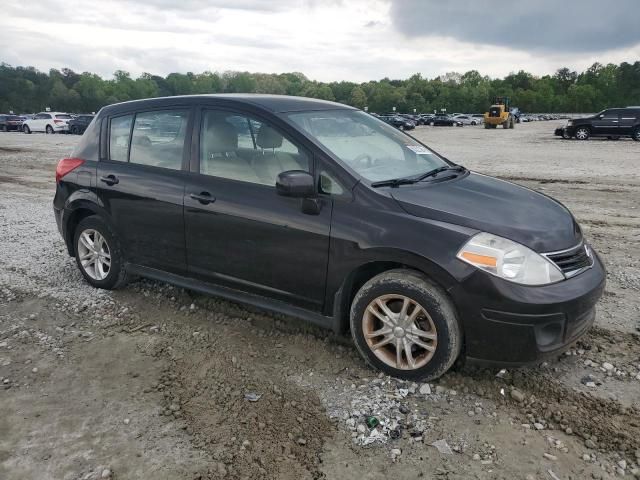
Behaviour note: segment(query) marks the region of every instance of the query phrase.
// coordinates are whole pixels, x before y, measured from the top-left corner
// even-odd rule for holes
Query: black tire
[[[514,129],[515,125],[515,122],[513,118],[512,118],[510,122],[509,128],[512,129]]]
[[[72,126],[71,130],[71,134],[77,135],[79,132],[78,133],[78,128],[76,126]]]
[[[477,124],[477,122],[475,121],[471,121],[471,125],[474,126],[478,125]]]
[[[121,246],[117,236],[107,222],[97,215],[93,215],[85,218],[80,221],[76,227],[73,238],[76,262],[80,271],[88,283],[96,288],[106,289],[110,290],[119,288],[125,285],[127,280],[127,274],[124,264],[124,258]],[[111,264],[107,274],[105,278],[100,280],[91,277],[82,265],[78,246],[81,234],[88,230],[94,230],[104,237],[110,254]]]
[[[51,125],[47,125],[45,131],[46,134],[54,134],[54,130],[52,126]]]
[[[32,133],[28,125],[24,125],[22,131],[26,134],[30,134]]]
[[[485,123],[484,126],[485,129],[490,129],[491,127],[491,125],[487,123]]]
[[[577,127],[575,131],[575,139],[583,141],[588,140],[590,136],[590,132],[588,128],[586,127]]]
[[[640,141],[640,127],[637,127],[634,131],[632,135],[632,139],[636,141]]]
[[[459,356],[462,349],[462,331],[453,306],[443,290],[419,272],[406,269],[398,269],[382,273],[369,280],[356,294],[351,305],[350,318],[351,333],[357,349],[369,365],[392,376],[409,380],[430,380],[440,377],[451,367]],[[370,303],[383,295],[402,295],[419,304],[429,315],[435,327],[437,337],[435,350],[426,364],[414,369],[394,368],[379,358],[369,346],[365,337],[363,324],[364,316]],[[389,344],[383,348],[391,348]]]
[[[405,129],[406,128],[402,125],[401,124],[398,128],[400,129],[398,130],[402,130],[401,131]]]

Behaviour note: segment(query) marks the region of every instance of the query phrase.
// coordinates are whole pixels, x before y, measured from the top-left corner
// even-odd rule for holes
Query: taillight
[[[65,158],[60,160],[57,166],[56,171],[56,184],[65,176],[69,173],[83,164],[85,160],[78,158]]]

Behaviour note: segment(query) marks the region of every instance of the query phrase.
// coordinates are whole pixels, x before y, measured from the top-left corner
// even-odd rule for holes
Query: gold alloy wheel
[[[392,368],[406,370],[412,370],[420,368],[427,364],[433,356],[437,346],[437,333],[435,325],[429,314],[420,304],[408,297],[397,294],[379,296],[368,305],[362,319],[362,330],[367,344],[376,357]]]

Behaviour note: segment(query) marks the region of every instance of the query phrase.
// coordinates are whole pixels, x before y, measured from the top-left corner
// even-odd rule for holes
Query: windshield
[[[318,141],[354,172],[370,182],[415,176],[449,164],[426,147],[382,121],[364,112],[355,110],[330,110],[326,111],[296,112],[288,114],[288,118]]]

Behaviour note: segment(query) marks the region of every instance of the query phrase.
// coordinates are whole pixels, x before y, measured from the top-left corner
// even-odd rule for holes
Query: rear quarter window
[[[80,158],[86,160],[95,161],[99,161],[100,130],[101,120],[97,120],[97,116],[88,126],[74,150],[72,156],[75,158]]]

